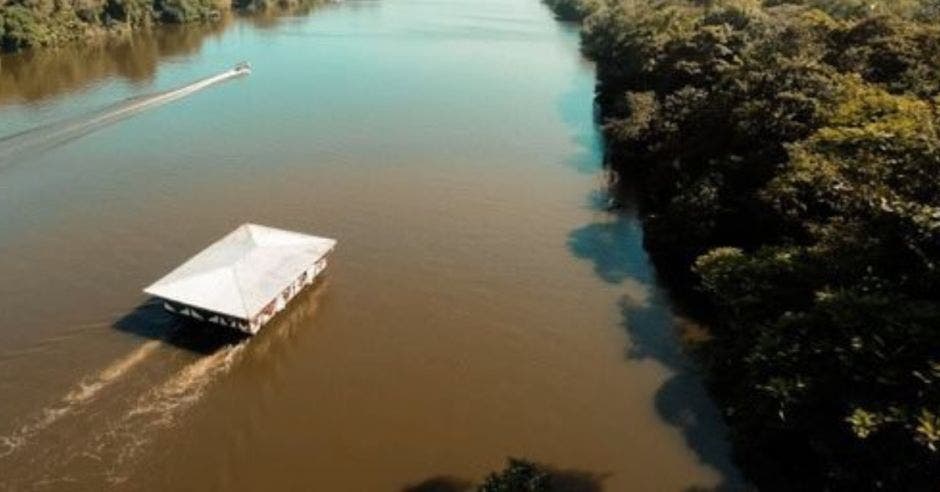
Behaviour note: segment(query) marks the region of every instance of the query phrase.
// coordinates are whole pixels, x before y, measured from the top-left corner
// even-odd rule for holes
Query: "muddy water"
[[[255,72],[75,138],[22,153],[0,170],[0,489],[98,490],[104,487],[145,490],[400,490],[436,484],[453,491],[503,465],[506,456],[524,456],[565,471],[598,490],[680,490],[737,483],[718,419],[677,345],[678,319],[655,282],[633,214],[608,212],[601,149],[592,114],[593,67],[579,56],[576,30],[557,22],[537,0],[351,0],[296,17],[230,20],[214,27],[164,30],[98,46],[3,58],[0,73],[0,136],[92,113],[116,102],[177,87],[251,60]],[[327,276],[258,336],[248,341],[227,338],[164,313],[139,290],[215,239],[246,220],[334,237],[341,241]]]

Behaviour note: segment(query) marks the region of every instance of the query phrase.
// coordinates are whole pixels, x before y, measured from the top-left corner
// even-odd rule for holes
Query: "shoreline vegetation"
[[[699,304],[712,329],[712,338],[691,348],[704,367],[708,385],[729,426],[736,461],[750,482],[761,490],[930,490],[940,484],[940,139],[940,3],[936,0],[545,0],[561,19],[581,22],[583,52],[597,63],[597,96],[610,165],[635,183],[648,250],[660,269],[681,294]]]
[[[320,4],[324,0],[0,0],[0,53],[12,53],[35,48],[56,47],[76,42],[102,38],[106,39],[121,34],[162,24],[215,23],[231,12],[287,12],[300,10]]]
[[[570,492],[602,492],[605,476],[579,470],[561,469],[548,465],[508,456],[506,465],[501,470],[490,472],[480,483],[444,475],[432,477],[421,482],[405,486],[401,492]]]

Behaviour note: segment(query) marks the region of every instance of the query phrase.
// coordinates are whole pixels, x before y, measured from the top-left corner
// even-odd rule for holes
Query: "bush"
[[[147,0],[107,0],[105,7],[105,14],[114,21],[128,24],[134,26],[144,24],[150,21],[153,15],[151,2]]]
[[[48,43],[49,32],[42,24],[37,16],[29,9],[21,5],[9,5],[0,10],[0,24],[2,28],[0,32],[0,44],[4,51],[14,51],[29,47],[42,45]]]
[[[521,459],[510,458],[506,468],[498,472],[491,473],[478,488],[478,492],[546,492],[550,490],[549,486],[550,476],[533,463]]]

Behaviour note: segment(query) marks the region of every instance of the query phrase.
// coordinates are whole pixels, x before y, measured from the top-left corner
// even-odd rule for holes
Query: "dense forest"
[[[33,47],[54,46],[67,42],[127,31],[136,28],[143,28],[159,23],[207,22],[216,20],[229,11],[253,11],[275,9],[293,9],[319,3],[319,0],[0,0],[0,52],[13,52]]]
[[[657,0],[548,0],[560,17],[581,21],[583,49],[598,65],[597,97],[612,167],[630,176],[639,192],[647,246],[660,268],[703,299],[712,327],[712,339],[694,349],[703,361],[711,389],[731,429],[736,460],[756,487],[772,490],[935,490],[940,480],[940,127],[940,3],[936,0]]]

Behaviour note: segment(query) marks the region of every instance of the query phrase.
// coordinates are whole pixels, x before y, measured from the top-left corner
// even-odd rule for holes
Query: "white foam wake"
[[[8,435],[0,437],[0,458],[7,457],[26,444],[35,436],[65,416],[88,404],[103,390],[129,372],[160,347],[160,341],[153,340],[145,343],[127,355],[115,361],[95,375],[84,378],[57,403],[49,407],[43,409],[35,416]]]
[[[248,342],[243,342],[237,345],[228,346],[211,355],[199,359],[184,367],[158,386],[142,394],[131,408],[105,432],[98,435],[90,448],[82,454],[111,464],[106,478],[113,483],[121,483],[127,478],[117,472],[127,470],[128,466],[151,441],[159,429],[172,426],[182,414],[200,400],[211,383],[230,370]]]
[[[0,168],[12,162],[18,157],[36,153],[65,143],[142,112],[183,98],[212,86],[246,74],[245,70],[231,69],[213,76],[202,79],[178,88],[145,96],[135,97],[107,107],[93,113],[38,127],[0,138]]]

